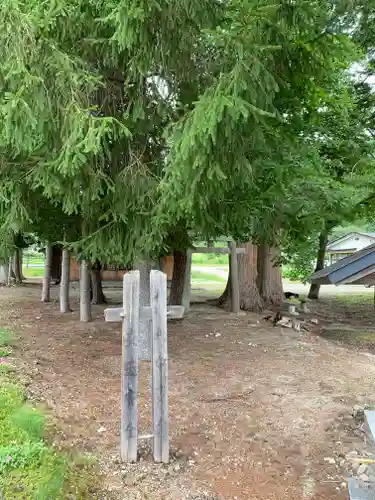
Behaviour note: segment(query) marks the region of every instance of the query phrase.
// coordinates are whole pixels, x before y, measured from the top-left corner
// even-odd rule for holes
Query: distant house
[[[375,233],[352,232],[343,236],[332,241],[327,245],[326,256],[327,264],[331,265],[343,258],[347,257],[360,250],[370,245],[375,243]]]

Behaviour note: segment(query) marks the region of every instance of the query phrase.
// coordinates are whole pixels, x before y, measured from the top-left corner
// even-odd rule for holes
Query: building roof
[[[375,243],[358,251],[347,257],[342,259],[318,272],[314,273],[308,280],[312,283],[321,284],[333,284],[337,285],[342,284],[375,284]]]
[[[349,237],[356,235],[366,236],[372,238],[375,242],[375,233],[369,232],[358,232],[354,231],[334,239],[328,243],[327,247],[327,251],[330,251],[331,247],[335,245],[342,240],[349,239]],[[353,249],[348,249],[348,251],[352,250]]]

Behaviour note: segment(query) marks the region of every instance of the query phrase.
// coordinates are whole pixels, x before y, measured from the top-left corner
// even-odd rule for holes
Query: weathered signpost
[[[138,439],[153,439],[153,454],[155,462],[169,462],[168,421],[168,364],[167,341],[167,317],[174,318],[182,318],[184,314],[184,306],[171,306],[167,308],[167,276],[160,271],[152,270],[150,274],[150,306],[140,306],[140,271],[132,271],[124,275],[123,286],[123,308],[110,308],[105,310],[105,320],[111,322],[122,322],[122,372],[121,395],[121,458],[127,462],[135,462],[137,458],[137,445]],[[138,367],[139,361],[148,361],[152,359],[152,434],[138,437],[137,417],[138,411]],[[147,332],[143,327],[143,338],[140,338],[140,322],[147,320],[150,327]]]

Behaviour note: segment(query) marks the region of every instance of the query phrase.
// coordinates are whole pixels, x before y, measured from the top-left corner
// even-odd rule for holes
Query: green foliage
[[[11,355],[12,351],[12,349],[8,347],[3,347],[1,348],[0,349],[0,358],[2,357],[6,357]]]
[[[299,281],[304,283],[308,277],[312,274],[315,268],[318,248],[318,234],[301,240],[297,238],[290,239],[287,244],[284,245],[282,261],[287,271],[283,273],[284,277],[294,281]]]
[[[91,489],[95,483],[92,464],[82,459],[76,459],[56,450],[43,440],[45,427],[45,418],[42,412],[25,403],[25,396],[21,387],[11,381],[7,370],[0,369],[0,489],[5,498],[30,498],[42,500],[54,499],[63,500],[71,495],[75,498],[93,498]],[[10,334],[9,330],[1,329],[0,344],[13,343],[14,336]],[[1,364],[1,368],[7,365]]]
[[[322,1],[313,3],[258,0],[204,0],[164,2],[63,0],[56,4],[7,0],[0,5],[0,76],[3,90],[0,94],[0,125],[3,131],[0,140],[0,260],[10,256],[20,235],[35,234],[43,241],[63,242],[80,257],[127,265],[144,256],[156,256],[188,245],[190,229],[203,236],[232,235],[239,240],[302,241],[329,223],[333,226],[353,217],[359,203],[369,196],[374,186],[368,129],[373,113],[369,89],[362,85],[354,86],[347,74],[348,67],[363,58],[364,38],[350,33],[358,12],[367,13],[364,3],[346,5]]]
[[[14,333],[10,330],[6,328],[0,328],[0,345],[1,347],[14,345],[15,341],[15,337]]]
[[[2,362],[1,364],[0,362],[0,375],[3,374],[8,374],[15,371],[15,368],[11,365],[7,363]]]
[[[25,442],[21,445],[15,445],[17,444],[10,445],[0,448],[0,474],[3,474],[12,469],[24,469],[31,464],[38,466],[41,464],[43,456],[46,452],[46,446],[41,442]]]

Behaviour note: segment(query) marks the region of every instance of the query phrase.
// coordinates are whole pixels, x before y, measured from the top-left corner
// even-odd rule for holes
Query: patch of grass
[[[13,350],[9,347],[0,347],[0,358],[7,357],[11,355],[12,351]]]
[[[23,269],[23,273],[26,278],[42,278],[44,274],[44,270],[43,267],[39,267],[41,268],[25,268]]]
[[[95,475],[92,460],[78,459],[57,450],[44,440],[45,430],[45,418],[44,414],[27,403],[23,389],[10,378],[9,371],[5,368],[6,364],[1,363],[0,378],[0,491],[5,499],[65,500],[70,494],[77,499],[93,498],[92,488],[95,484]],[[5,335],[3,329],[0,342],[12,342],[10,335]]]
[[[3,374],[8,374],[15,371],[15,368],[11,365],[7,363],[2,362],[1,364],[0,362],[0,375]]]
[[[0,328],[0,347],[10,346],[14,345],[15,341],[15,337],[14,333],[10,330],[5,328]]]
[[[192,264],[209,266],[220,265],[218,266],[228,265],[228,255],[222,254],[193,254],[192,257]]]
[[[194,283],[203,283],[207,282],[212,283],[226,283],[227,279],[224,278],[215,274],[213,274],[197,270],[198,269],[192,269],[191,276],[191,282]]]
[[[339,303],[343,305],[366,305],[373,304],[374,298],[372,293],[368,291],[367,293],[360,293],[340,294],[331,296]]]
[[[346,325],[332,325],[328,327],[322,329],[321,335],[328,339],[346,343],[354,346],[371,347],[375,346],[375,330],[365,329],[361,328],[349,327]]]

